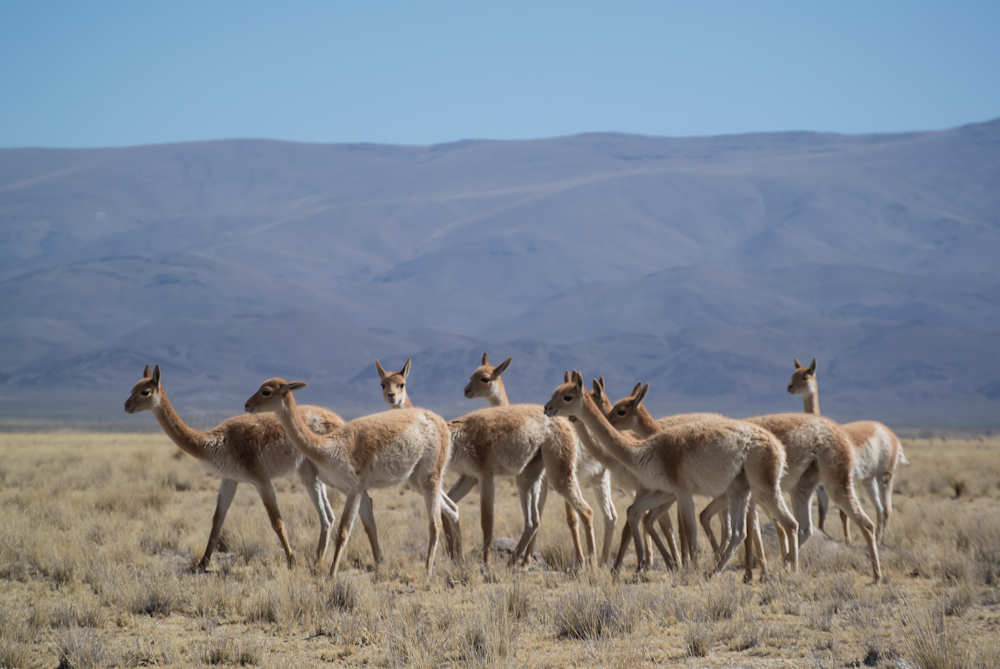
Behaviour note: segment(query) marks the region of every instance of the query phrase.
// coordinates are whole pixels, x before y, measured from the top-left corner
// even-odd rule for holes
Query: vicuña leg
[[[483,536],[483,558],[484,564],[490,564],[493,537],[494,515],[493,516],[495,490],[493,477],[491,473],[484,473],[479,482],[480,494],[481,518],[481,525]]]
[[[727,493],[728,502],[732,526],[731,538],[718,561],[712,574],[717,574],[723,570],[739,547],[747,539],[746,527],[747,511],[750,495],[750,488],[744,476],[740,475],[731,483]]]
[[[601,552],[601,565],[607,564],[614,541],[614,532],[618,517],[611,495],[611,478],[609,470],[604,470],[601,477],[594,487],[594,491],[598,507],[601,511],[604,519],[604,534]]]
[[[426,561],[426,571],[428,579],[432,574],[438,540],[442,530],[442,508],[439,481],[432,477],[431,481],[426,482],[423,490],[426,508],[429,520],[429,540]]]
[[[648,563],[641,529],[643,516],[649,511],[672,501],[674,496],[670,493],[659,491],[653,491],[638,499],[627,509],[627,517],[632,533],[638,561],[637,570],[644,570],[648,568]]]
[[[728,543],[726,536],[725,527],[726,523],[722,523],[722,532],[720,536],[720,542],[716,541],[711,525],[712,518],[719,514],[728,507],[728,497],[724,494],[716,497],[705,507],[699,516],[699,520],[703,529],[710,541],[715,556],[717,560],[721,558],[724,549]]]
[[[816,489],[816,494],[818,506],[818,530],[825,532],[825,523],[828,515],[829,505],[829,497],[824,488],[821,486]]]
[[[214,552],[219,534],[238,486],[238,481],[223,479],[220,485],[217,501],[217,505],[213,517],[213,522],[205,552],[198,565],[199,570],[204,571],[207,567]]]
[[[371,499],[366,490],[362,495],[359,507],[359,515],[362,521],[362,525],[370,543],[375,564],[378,565],[382,562],[382,553],[378,542],[372,503]]]
[[[514,567],[520,560],[523,567],[527,566],[530,562],[535,539],[540,525],[540,518],[541,514],[540,503],[547,486],[542,475],[544,472],[539,463],[537,467],[528,468],[515,478],[520,502],[525,523],[522,535],[510,559],[510,565]]]
[[[574,547],[575,553],[582,556],[583,552],[579,535],[579,521],[577,515],[568,501],[565,501],[565,508],[567,524],[569,528]]]
[[[660,523],[664,517],[668,517],[672,502],[653,509],[646,514],[643,520],[646,536],[650,538],[660,552],[664,560],[665,567],[670,570],[676,570],[678,566],[671,555],[669,549],[663,544],[655,530],[654,524],[659,521]]]
[[[876,534],[877,543],[881,543],[883,539],[884,533],[887,529],[892,512],[892,489],[894,474],[894,470],[885,475],[876,479],[882,504],[883,518],[877,529]]]
[[[330,572],[331,578],[335,578],[349,537],[360,506],[362,497],[360,492],[355,491],[350,491],[347,495],[344,508],[335,541],[334,554]]]
[[[266,480],[257,486],[258,491],[266,509],[271,523],[272,528],[278,536],[286,555],[288,566],[290,568],[294,567],[295,561],[287,536],[277,503],[275,493],[272,485],[269,480]]]
[[[874,539],[874,524],[861,508],[854,491],[851,473],[847,472],[825,472],[823,483],[828,493],[838,507],[846,512],[862,533],[868,546],[875,584],[881,583],[881,570],[877,546]]]
[[[467,495],[478,482],[477,478],[469,476],[460,476],[459,478],[447,493],[448,497],[456,504]]]

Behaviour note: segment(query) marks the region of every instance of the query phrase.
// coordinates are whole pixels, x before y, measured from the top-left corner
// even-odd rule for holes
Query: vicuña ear
[[[483,353],[481,365],[486,365],[490,364],[489,354],[486,352]]]
[[[817,361],[816,358],[813,358],[812,362],[809,368],[811,372],[815,373],[817,365]]]
[[[604,388],[605,390],[605,380],[602,374],[598,380],[599,383],[603,392]]]
[[[573,372],[572,380],[578,392],[582,392],[584,384],[582,373],[575,369]]]
[[[142,378],[149,378],[151,374],[150,366],[147,364],[145,367]]]
[[[639,391],[643,385],[641,381],[634,386],[634,387],[630,394],[631,396],[635,396]]]
[[[800,363],[797,358],[794,358],[794,364],[796,369],[800,369],[802,367]]]
[[[639,406],[648,392],[649,388],[649,384],[645,384],[640,390],[638,394],[634,398],[632,401],[632,405],[635,407]]]
[[[375,359],[375,364],[380,380],[384,380],[386,373],[378,360],[379,359]]]
[[[594,379],[592,384],[594,396],[599,400],[603,397],[603,386],[601,382],[596,379]]]
[[[152,379],[154,383],[159,384],[161,377],[160,365],[156,364],[152,374]]]
[[[508,367],[512,361],[512,357],[510,357],[496,367],[492,373],[492,378],[495,379],[499,377]]]
[[[569,370],[566,370],[564,374],[564,383],[569,383],[571,380],[571,374]]]
[[[401,375],[403,376],[404,380],[408,377],[409,372],[411,363],[411,359],[409,357],[401,371]]]
[[[296,391],[307,386],[306,382],[296,381],[295,382],[291,382],[283,386],[280,390],[281,393],[284,394],[291,391]]]

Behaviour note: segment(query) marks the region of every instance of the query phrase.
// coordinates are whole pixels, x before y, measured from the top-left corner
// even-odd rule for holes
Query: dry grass
[[[290,572],[255,491],[241,486],[208,575],[191,570],[204,547],[219,483],[160,435],[0,434],[0,667],[61,666],[65,667],[374,665],[380,667],[494,666],[527,667],[605,666],[634,668],[679,663],[691,666],[771,666],[1000,667],[1000,441],[905,441],[910,462],[897,476],[894,516],[881,551],[886,584],[871,587],[865,550],[819,536],[805,545],[799,575],[777,574],[744,586],[738,566],[709,581],[707,543],[703,538],[700,569],[635,575],[628,567],[616,577],[601,569],[576,571],[561,502],[551,495],[538,544],[550,567],[523,572],[478,565],[479,516],[474,493],[460,506],[469,560],[453,565],[440,553],[434,578],[425,580],[422,565],[427,533],[422,500],[414,493],[392,490],[373,493],[386,562],[376,571],[360,526],[348,544],[344,574],[334,583],[327,578],[329,564],[310,565],[319,526],[310,503],[292,479],[275,482],[279,501],[300,566]],[[498,483],[496,535],[518,537],[521,520],[512,484]],[[772,568],[778,565],[774,543],[769,546]],[[839,522],[827,528],[839,540]],[[616,497],[623,518],[626,497]]]

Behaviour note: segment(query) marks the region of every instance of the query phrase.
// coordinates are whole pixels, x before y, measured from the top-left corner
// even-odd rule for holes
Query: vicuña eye
[[[484,377],[480,380],[484,383],[489,383],[489,379]]]
[[[383,384],[385,383],[381,384],[381,388],[384,389],[385,389],[385,384]]]
[[[564,400],[568,402],[571,402],[573,399],[573,397],[571,396],[564,396]]]
[[[620,416],[625,416],[627,412],[624,410],[618,410],[617,413]]]
[[[266,397],[270,395],[272,391],[266,390],[263,391],[261,391],[262,396],[264,396]]]
[[[142,392],[142,396],[147,396],[150,394],[150,390],[147,389]]]

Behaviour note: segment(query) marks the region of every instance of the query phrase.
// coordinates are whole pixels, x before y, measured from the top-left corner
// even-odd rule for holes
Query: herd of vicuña
[[[451,559],[464,560],[458,503],[478,484],[483,538],[482,561],[489,564],[493,543],[495,476],[514,477],[525,527],[509,561],[526,567],[531,561],[549,486],[563,497],[578,566],[611,563],[617,515],[611,496],[612,486],[635,493],[611,567],[619,569],[632,539],[641,571],[652,564],[654,543],[668,569],[698,564],[694,494],[712,498],[698,518],[716,555],[712,574],[724,569],[742,543],[745,549],[745,580],[750,581],[754,564],[767,571],[757,507],[771,517],[784,567],[797,572],[799,550],[812,534],[811,497],[819,497],[819,528],[823,531],[830,497],[840,510],[846,543],[850,544],[850,520],[865,537],[875,584],[881,581],[878,547],[890,519],[892,487],[896,464],[907,463],[897,436],[882,423],[864,421],[840,425],[819,415],[816,362],[804,367],[797,361],[787,392],[802,395],[805,411],[734,420],[715,413],[689,413],[653,419],[643,403],[650,386],[637,384],[630,395],[613,404],[606,395],[603,376],[587,389],[580,371],[567,372],[547,404],[509,404],[502,376],[512,358],[494,366],[485,352],[463,393],[467,399],[485,399],[490,405],[448,422],[430,410],[414,408],[406,388],[411,360],[398,372],[388,372],[375,360],[384,399],[391,409],[347,422],[328,408],[297,404],[294,393],[307,384],[270,378],[245,403],[245,412],[206,432],[195,430],[179,419],[164,390],[159,366],[147,368],[124,405],[127,413],[151,411],[168,436],[221,482],[207,545],[198,567],[207,568],[239,482],[255,485],[292,568],[294,560],[271,480],[296,471],[320,519],[316,562],[324,559],[334,518],[325,487],[329,484],[347,497],[335,538],[331,577],[337,574],[356,516],[360,516],[376,566],[383,560],[369,490],[408,483],[423,496],[430,528],[425,569],[430,576],[442,530]],[[592,510],[582,495],[581,482],[591,483],[604,522],[598,558]],[[877,525],[861,510],[854,483],[866,490],[877,512]],[[459,477],[446,493],[442,487],[446,469]],[[677,503],[677,537],[667,511]],[[710,522],[717,514],[722,534],[717,538]]]

